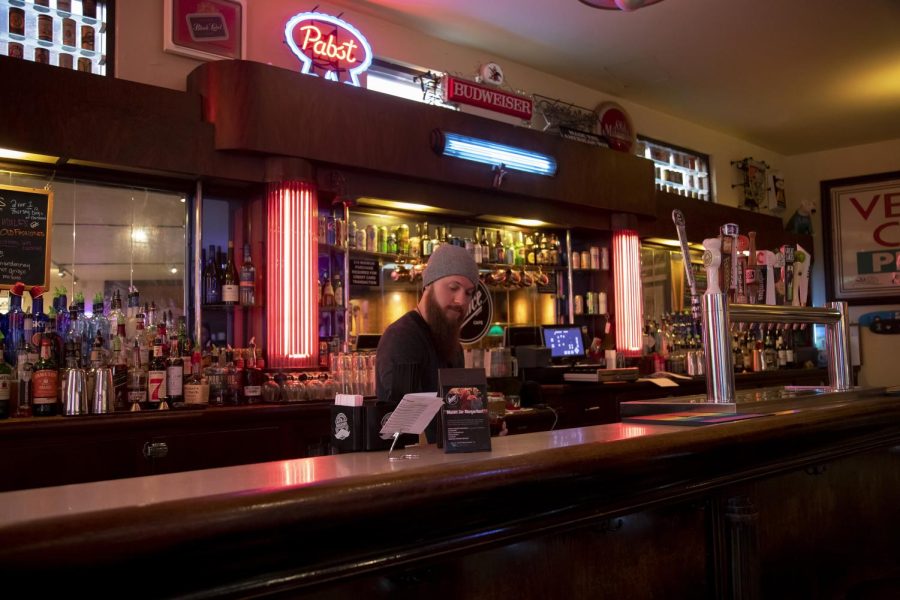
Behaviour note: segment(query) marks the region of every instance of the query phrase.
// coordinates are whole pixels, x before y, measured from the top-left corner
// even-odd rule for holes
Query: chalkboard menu
[[[8,289],[21,280],[28,288],[38,285],[47,288],[49,280],[53,193],[46,190],[0,185],[0,289]]]

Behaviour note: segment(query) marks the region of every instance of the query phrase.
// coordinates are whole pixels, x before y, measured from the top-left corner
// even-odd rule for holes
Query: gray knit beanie
[[[465,277],[471,281],[473,285],[477,285],[479,279],[478,274],[478,267],[473,258],[465,248],[448,244],[442,244],[431,254],[423,273],[423,282],[426,287],[438,279],[456,275]]]

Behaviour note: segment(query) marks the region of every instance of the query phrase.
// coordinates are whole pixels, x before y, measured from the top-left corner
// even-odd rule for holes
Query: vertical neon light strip
[[[642,307],[640,261],[640,245],[637,232],[633,230],[615,230],[612,236],[613,251],[614,283],[616,349],[618,354],[630,357],[640,356],[642,349]]]
[[[270,184],[267,200],[268,229],[267,234],[267,273],[269,294],[269,306],[267,322],[268,364],[271,368],[294,368],[316,366],[318,361],[317,249],[317,199],[314,185],[298,181],[286,181]]]

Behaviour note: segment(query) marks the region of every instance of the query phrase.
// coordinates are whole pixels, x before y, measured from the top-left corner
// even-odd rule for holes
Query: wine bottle
[[[243,306],[254,306],[256,303],[256,269],[252,262],[250,244],[244,244],[244,251],[243,262],[240,271],[240,304]]]
[[[230,305],[236,305],[240,302],[239,285],[240,281],[234,259],[234,245],[233,241],[228,241],[227,260],[223,274],[221,289],[221,300],[223,304]]]
[[[217,304],[221,301],[219,284],[218,271],[216,264],[216,255],[215,246],[211,245],[209,251],[209,255],[203,273],[203,289],[204,303],[209,304]]]

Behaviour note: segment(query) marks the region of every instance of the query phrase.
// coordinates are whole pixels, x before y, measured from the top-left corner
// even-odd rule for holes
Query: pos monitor
[[[585,349],[581,329],[579,326],[542,326],[542,332],[544,344],[550,351],[552,360],[559,362],[569,359],[576,360],[585,357]]]

